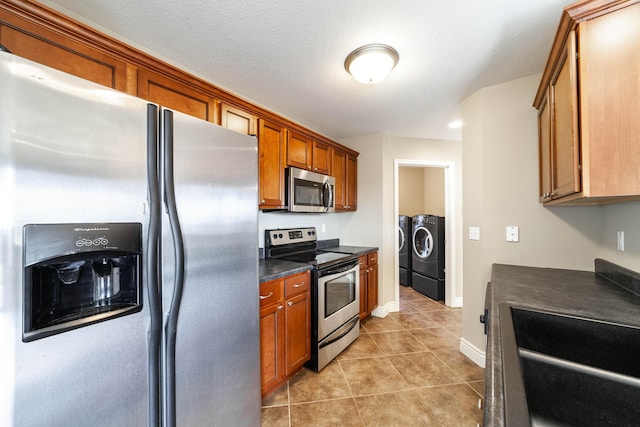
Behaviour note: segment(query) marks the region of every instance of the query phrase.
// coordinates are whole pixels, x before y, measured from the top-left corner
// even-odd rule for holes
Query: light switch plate
[[[518,242],[519,240],[519,228],[516,226],[507,226],[506,229],[506,240],[509,242]]]
[[[472,240],[480,240],[480,231],[479,227],[469,227],[469,239]]]

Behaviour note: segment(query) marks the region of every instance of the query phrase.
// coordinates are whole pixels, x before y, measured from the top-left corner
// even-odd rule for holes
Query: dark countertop
[[[259,261],[258,275],[260,284],[261,283],[281,278],[308,270],[312,270],[313,266],[307,264],[276,259],[267,259],[261,258]],[[378,247],[346,246],[340,245],[338,239],[323,241],[324,245],[319,242],[318,250],[325,252],[333,252],[356,255],[359,256],[373,251],[377,251]]]
[[[322,247],[318,249],[327,252],[333,252],[349,254],[360,256],[373,251],[378,251],[377,247],[350,246],[340,245],[338,246]]]
[[[277,259],[259,259],[258,274],[260,284],[261,283],[282,278],[291,275],[313,269],[312,265],[301,263]]]
[[[499,324],[498,319],[498,305],[505,302],[524,307],[540,309],[629,325],[640,326],[640,296],[592,272],[582,271],[494,264],[492,269],[489,299],[489,333],[486,352],[486,366],[485,413],[484,426],[504,426],[504,404],[502,374],[502,356]]]

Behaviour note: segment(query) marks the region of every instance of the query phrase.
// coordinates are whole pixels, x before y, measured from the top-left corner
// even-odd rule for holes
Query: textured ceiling
[[[566,0],[315,0],[146,0],[142,1],[112,0],[45,0],[45,4],[201,77],[241,97],[287,117],[333,139],[338,139],[380,132],[388,135],[432,139],[460,140],[461,131],[448,129],[448,122],[459,118],[461,101],[481,88],[542,71],[564,6],[571,2]],[[364,85],[356,82],[344,70],[344,61],[349,52],[367,43],[383,43],[393,46],[399,52],[399,63],[386,80],[376,85]]]

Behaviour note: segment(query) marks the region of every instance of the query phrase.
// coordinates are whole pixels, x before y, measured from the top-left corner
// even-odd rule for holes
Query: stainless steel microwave
[[[288,210],[291,212],[335,212],[334,201],[335,178],[330,176],[292,167],[287,168],[287,198]]]

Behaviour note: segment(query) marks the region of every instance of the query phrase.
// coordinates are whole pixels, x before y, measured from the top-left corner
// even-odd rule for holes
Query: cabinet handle
[[[265,199],[262,199],[260,202],[260,204],[265,204],[266,200],[265,202]]]
[[[279,311],[283,309],[283,305],[279,305],[277,308]]]
[[[273,296],[273,291],[271,292],[267,295],[261,295],[259,296],[260,300],[263,300],[269,298]]]
[[[290,305],[290,307],[293,306],[293,302],[292,301],[288,301],[287,303],[289,307]]]
[[[303,286],[304,284],[304,282],[300,282],[302,283],[297,283],[293,285],[294,288],[298,288]]]

